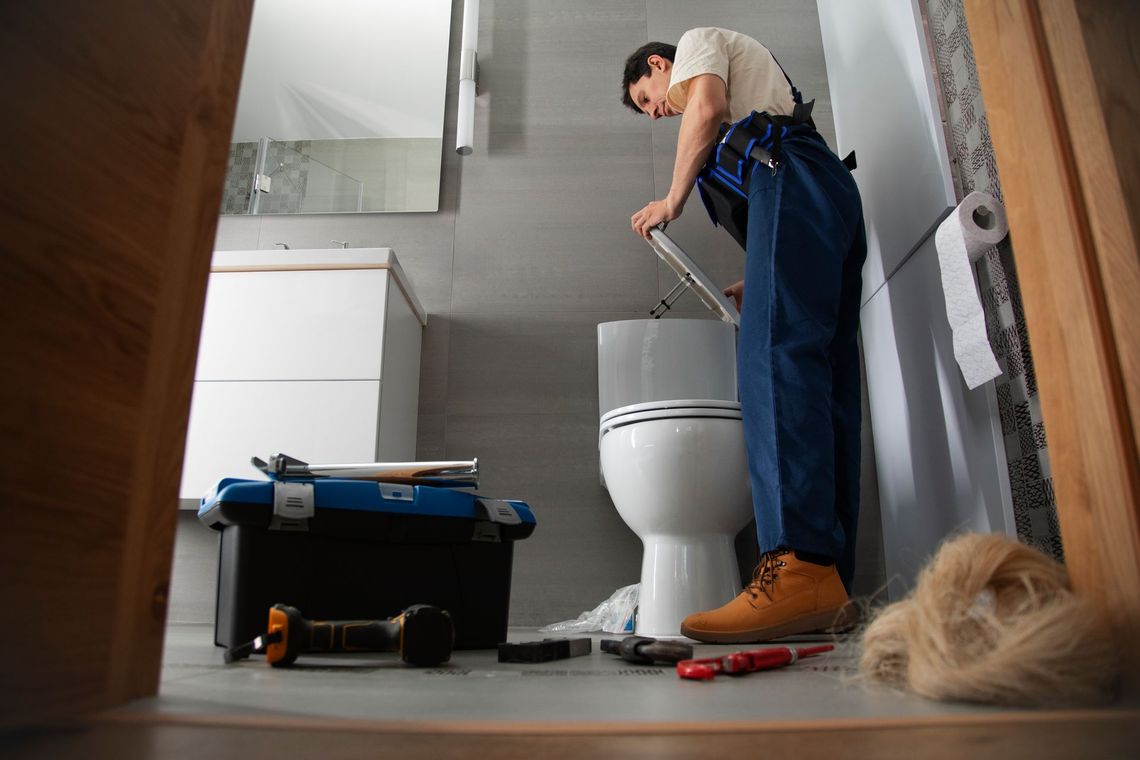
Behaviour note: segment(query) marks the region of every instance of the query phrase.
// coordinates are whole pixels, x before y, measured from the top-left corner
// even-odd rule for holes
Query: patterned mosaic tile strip
[[[264,172],[270,177],[272,192],[262,193],[259,199],[258,213],[296,213],[302,209],[309,169],[308,152],[310,141],[296,141],[286,142],[270,141]],[[257,164],[258,142],[231,143],[221,214],[250,214],[250,196]]]
[[[1037,385],[1009,238],[978,261],[977,271],[990,339],[1003,374],[995,380],[1000,418],[1008,464],[1015,522],[1019,539],[1063,561],[1063,554],[1045,429],[1037,397]],[[962,0],[924,0],[923,4],[947,121],[952,163],[961,198],[975,190],[987,192],[1000,200],[1002,195]]]
[[[231,143],[228,161],[221,214],[248,214],[250,195],[257,158],[257,143],[253,142]]]

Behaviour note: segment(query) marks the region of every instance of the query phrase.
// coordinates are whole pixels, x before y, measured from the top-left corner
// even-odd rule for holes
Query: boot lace
[[[789,550],[781,549],[765,553],[754,571],[752,580],[744,590],[750,595],[750,603],[754,606],[762,592],[770,602],[772,598],[772,590],[778,577],[779,570],[787,565],[782,558]]]

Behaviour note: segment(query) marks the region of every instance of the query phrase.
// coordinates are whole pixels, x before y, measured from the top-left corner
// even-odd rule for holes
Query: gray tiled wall
[[[429,314],[422,360],[418,453],[421,458],[480,458],[485,493],[525,499],[535,507],[540,529],[516,548],[511,622],[529,626],[575,616],[639,577],[641,543],[623,524],[597,480],[596,323],[643,316],[673,284],[648,247],[628,229],[631,214],[668,189],[678,119],[652,123],[620,105],[620,72],[626,56],[650,38],[674,41],[689,26],[722,25],[749,33],[768,44],[805,95],[817,98],[815,115],[826,138],[834,137],[816,6],[808,0],[712,0],[700,4],[641,0],[483,0],[481,12],[474,154],[461,158],[453,153],[458,43],[462,2],[454,5],[440,212],[436,213],[242,217],[223,217],[217,237],[218,249],[270,248],[282,241],[294,248],[327,247],[331,239],[348,240],[352,247],[393,246]],[[742,276],[742,253],[726,234],[711,227],[696,197],[669,231],[713,276],[728,285]],[[868,594],[883,583],[874,467],[865,468],[865,518],[857,587]],[[181,600],[193,597],[188,587],[213,578],[190,579],[179,568],[208,566],[183,547],[177,555],[171,619],[189,619],[213,612],[187,609]],[[686,295],[676,307],[687,316],[708,315],[696,299]],[[199,530],[188,515],[180,528],[184,534]],[[213,544],[196,539],[201,552]]]

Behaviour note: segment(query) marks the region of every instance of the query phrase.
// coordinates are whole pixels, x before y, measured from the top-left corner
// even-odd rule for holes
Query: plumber
[[[860,446],[860,372],[857,336],[861,273],[867,250],[860,198],[847,164],[836,156],[814,128],[809,108],[768,49],[749,36],[719,28],[696,28],[683,33],[676,46],[654,41],[636,50],[625,63],[621,101],[633,111],[653,118],[681,116],[672,181],[667,195],[646,205],[630,218],[634,232],[648,238],[653,227],[677,219],[695,185],[711,216],[746,248],[744,280],[725,289],[741,313],[738,349],[738,382],[761,559],[748,586],[724,607],[687,616],[680,631],[703,642],[754,642],[854,623],[855,612],[847,599],[853,573],[859,494]]]

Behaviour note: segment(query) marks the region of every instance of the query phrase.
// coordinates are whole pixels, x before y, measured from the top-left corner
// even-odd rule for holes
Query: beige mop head
[[[880,612],[864,631],[861,670],[867,680],[901,688],[935,699],[1023,706],[1104,703],[1113,697],[1119,670],[1119,649],[1107,617],[1095,603],[1072,592],[1064,566],[1036,550],[1003,535],[969,534],[947,541],[921,573],[912,594]]]

